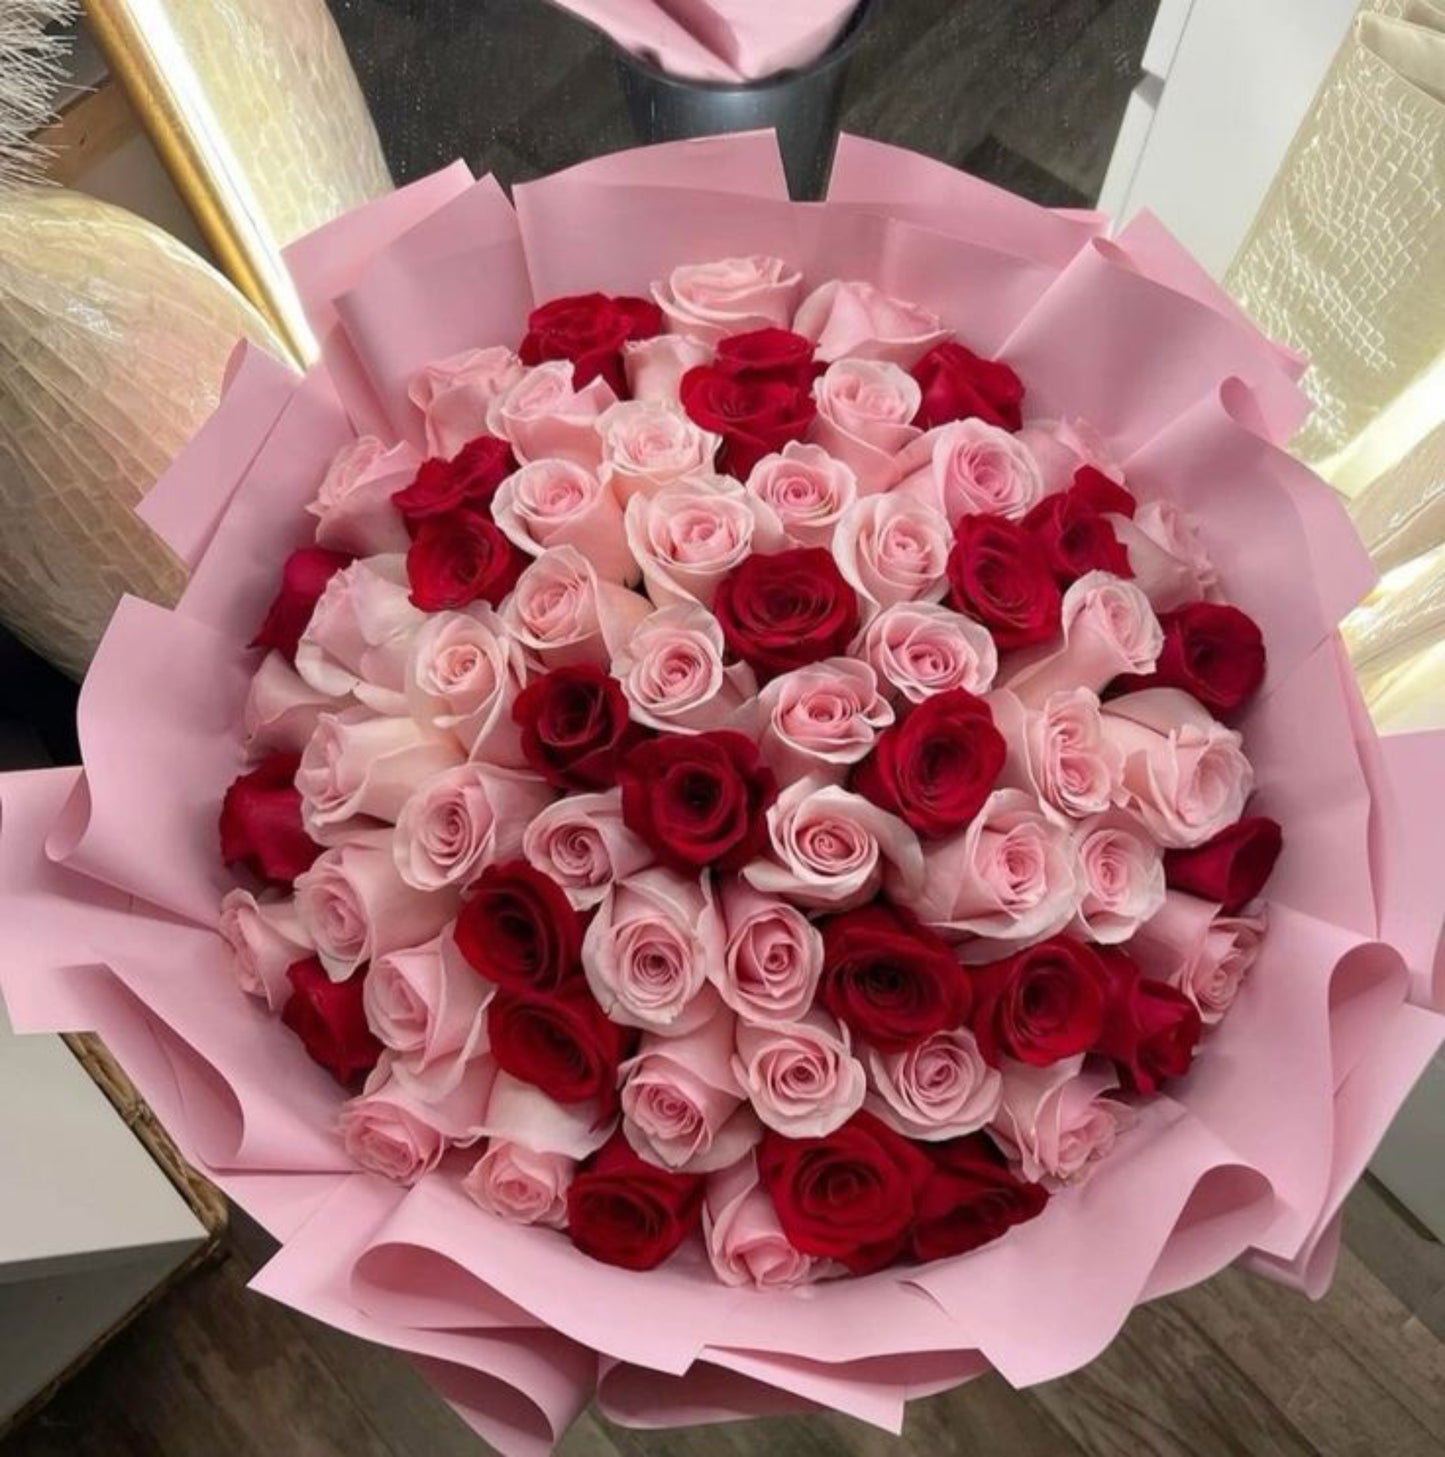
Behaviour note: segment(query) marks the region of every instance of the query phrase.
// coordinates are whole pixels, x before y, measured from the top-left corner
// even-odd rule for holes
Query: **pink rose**
[[[610,407],[596,424],[602,441],[604,465],[610,469],[618,499],[625,504],[635,494],[650,495],[681,480],[710,475],[720,437],[704,430],[687,417],[674,401],[626,401]]]
[[[1071,921],[1078,900],[1070,833],[1043,813],[1034,797],[1016,789],[996,789],[967,829],[948,840],[932,843],[925,849],[926,877],[922,893],[894,895],[930,926],[943,933],[969,933],[1004,941],[1033,942],[1055,934]]]
[[[746,1022],[757,1024],[789,1023],[801,1019],[811,1007],[823,967],[823,936],[801,911],[785,901],[760,894],[739,880],[724,886],[721,901],[727,938],[723,960],[709,967],[708,973],[724,1002]]]
[[[621,508],[610,484],[604,485],[594,472],[573,462],[558,460],[538,460],[521,468],[501,483],[491,505],[493,518],[502,531],[523,551],[535,557],[548,547],[566,545],[576,547],[591,563],[600,579],[625,584],[635,583],[639,574],[625,540]]]
[[[656,866],[614,884],[601,903],[584,936],[583,961],[587,982],[600,1006],[613,1021],[675,1037],[693,1031],[718,1013],[721,1002],[707,981],[708,968],[722,958],[723,929],[707,884]]]
[[[899,889],[899,898],[908,904],[921,888],[924,871],[923,852],[916,836],[903,822],[861,797],[812,775],[787,786],[766,814],[775,860],[755,860],[742,871],[745,881],[764,894],[784,896],[802,906],[842,911],[865,903],[879,890],[886,871]]]
[[[788,441],[781,453],[763,457],[753,469],[746,482],[746,492],[770,509],[780,522],[788,543],[803,547],[830,547],[834,530],[842,516],[856,499],[857,485],[853,470],[818,446]]]
[[[637,1054],[620,1068],[622,1127],[627,1140],[640,1157],[666,1168],[689,1173],[708,1173],[734,1164],[760,1139],[762,1130],[746,1103],[732,1068],[734,1018],[721,1014],[686,1036],[666,1038],[645,1036]]]
[[[1123,465],[1097,429],[1083,419],[1052,422],[1033,422],[1025,426],[1016,437],[1029,451],[1038,464],[1043,476],[1045,494],[1051,495],[1069,489],[1079,468],[1087,466],[1099,471],[1115,483],[1127,485]]]
[[[635,496],[628,503],[625,520],[628,543],[642,570],[644,582],[652,600],[659,608],[689,601],[710,605],[720,580],[750,555],[778,550],[784,545],[783,527],[771,510],[732,481],[719,479],[715,482],[687,482],[668,487],[649,497]]]
[[[1085,938],[1101,944],[1116,944],[1130,940],[1144,922],[1154,916],[1164,904],[1166,886],[1161,849],[1152,841],[1120,823],[1105,822],[1082,826],[1077,844],[1077,872],[1082,894],[1074,928]]]
[[[502,618],[508,630],[521,645],[537,656],[547,669],[584,664],[604,667],[649,612],[646,599],[613,581],[601,580],[590,561],[572,545],[547,547],[522,573],[513,592],[503,605]]]
[[[881,360],[909,369],[931,347],[948,336],[937,317],[921,307],[889,296],[867,282],[831,280],[814,290],[799,307],[792,323],[793,331],[815,341],[817,357],[828,363],[847,357]]]
[[[584,1159],[608,1142],[619,1122],[615,1112],[604,1111],[596,1100],[567,1104],[558,1103],[540,1089],[498,1070],[492,1081],[480,1121],[480,1132],[492,1140],[523,1146],[538,1153],[558,1154],[576,1163]]]
[[[1019,521],[1044,495],[1043,475],[1029,450],[1012,433],[973,417],[943,425],[922,436],[902,454],[897,463],[901,479],[897,492],[925,503],[943,514],[951,527],[968,514],[996,515]]]
[[[405,884],[397,874],[386,831],[373,833],[366,842],[354,841],[327,850],[294,882],[298,919],[332,981],[346,981],[359,966],[390,951],[419,944],[438,934],[455,915],[458,899],[454,892],[424,893]]]
[[[573,385],[573,365],[567,361],[551,361],[528,369],[519,381],[490,404],[486,424],[488,432],[510,442],[519,462],[550,458],[571,460],[590,469],[598,469],[602,459],[602,443],[596,427],[598,419],[616,402],[616,394],[600,375],[578,391]]]
[[[694,603],[679,603],[647,615],[615,653],[610,668],[629,701],[633,720],[666,731],[690,733],[729,728],[751,733],[758,690],[754,672],[745,663],[724,664],[725,650],[721,627],[711,613]]]
[[[810,773],[841,782],[849,767],[870,753],[879,732],[894,722],[894,711],[879,691],[876,673],[868,664],[851,658],[831,658],[779,675],[762,688],[758,701],[762,730],[758,746],[783,783]]]
[[[417,783],[462,761],[462,752],[454,739],[421,729],[411,718],[376,718],[361,708],[322,717],[303,754],[295,782],[302,797],[302,815],[308,833],[321,843],[332,842],[358,818],[394,823]]]
[[[985,1062],[972,1033],[965,1028],[935,1032],[907,1051],[885,1054],[871,1048],[865,1053],[870,1093],[865,1104],[881,1121],[906,1138],[925,1141],[940,1141],[976,1132],[985,1127],[997,1112],[1002,1084],[1000,1074]]]
[[[862,1107],[866,1091],[864,1067],[852,1054],[848,1029],[822,1011],[814,1011],[801,1021],[763,1026],[737,1023],[733,1071],[759,1119],[770,1128],[791,1138],[820,1137],[837,1129]]]
[[[352,695],[377,713],[397,715],[407,711],[403,692],[406,661],[412,638],[427,616],[411,604],[404,556],[392,555],[360,559],[331,577],[298,644],[295,660],[297,674],[314,689],[337,699]]]
[[[363,1004],[369,1029],[390,1050],[400,1056],[417,1075],[436,1072],[439,1088],[447,1085],[449,1074],[459,1076],[467,1063],[485,1046],[485,1008],[494,990],[462,958],[448,935],[441,935],[419,946],[395,950],[373,961],[363,985]]]
[[[1085,1070],[1082,1055],[1041,1068],[1010,1061],[1004,1066],[1001,1104],[992,1131],[997,1143],[1017,1163],[1024,1178],[1054,1188],[1087,1183],[1099,1161],[1112,1151],[1119,1134],[1134,1125],[1135,1113],[1129,1106],[1107,1095],[1119,1087],[1112,1071]]]
[[[856,473],[860,490],[866,494],[888,489],[900,476],[894,460],[923,433],[911,423],[921,404],[921,389],[916,380],[895,364],[857,358],[838,360],[815,382],[813,392],[819,410],[811,438],[831,455],[846,464]]]
[[[478,1109],[485,1107],[488,1087],[495,1070],[488,1058],[478,1058],[465,1065],[460,1076],[452,1074],[450,1085],[442,1089],[426,1076],[406,1076],[400,1063],[385,1055],[370,1077],[361,1096],[344,1105],[337,1124],[345,1152],[360,1167],[402,1184],[412,1184],[436,1168],[447,1149],[472,1143],[480,1135],[475,1123]]]
[[[1120,544],[1126,549],[1136,585],[1146,594],[1157,613],[1169,612],[1198,600],[1219,600],[1217,571],[1187,517],[1168,501],[1141,502],[1132,519],[1111,514],[1108,519]]]
[[[1025,708],[1013,693],[1003,690],[990,697],[995,724],[1006,739],[1008,754],[1002,784],[1030,791],[1055,818],[1081,819],[1103,813],[1122,799],[1122,755],[1104,733],[1098,696],[1088,688],[1079,688],[1051,693],[1037,709]]]
[[[228,892],[222,901],[217,929],[228,947],[237,982],[248,995],[264,998],[271,1012],[278,1014],[292,992],[285,973],[292,964],[309,957],[313,949],[291,899],[258,902],[250,891],[238,887]]]
[[[412,641],[404,676],[406,705],[418,723],[452,734],[472,757],[514,767],[523,764],[518,731],[511,717],[511,706],[525,679],[525,665],[520,645],[507,633],[494,609],[480,602],[464,610],[432,613]]]
[[[620,789],[594,794],[568,794],[529,818],[522,833],[522,855],[537,869],[561,885],[573,905],[580,910],[590,909],[603,899],[614,881],[624,880],[653,863],[652,853],[622,822]]]
[[[317,518],[316,543],[323,547],[360,556],[405,552],[410,543],[403,520],[390,497],[412,483],[421,462],[411,447],[403,443],[389,448],[377,438],[365,435],[344,446],[333,459],[307,511]]]
[[[428,455],[451,459],[470,441],[487,430],[488,414],[493,404],[520,382],[526,370],[521,361],[509,348],[497,346],[465,351],[427,365],[413,376],[408,389],[409,400],[423,413]]]
[[[623,344],[623,364],[630,394],[636,400],[677,401],[682,377],[692,368],[710,362],[712,355],[710,348],[694,340],[678,335],[660,335],[650,339],[629,341]]]
[[[274,650],[268,653],[250,684],[243,713],[244,741],[248,754],[255,759],[272,752],[301,753],[310,738],[322,713],[335,712],[338,706],[336,699],[313,688],[299,676],[281,653]]]
[[[484,1154],[461,1181],[462,1190],[483,1210],[510,1223],[542,1226],[561,1230],[566,1227],[566,1196],[576,1169],[576,1161],[562,1154],[538,1152],[522,1144],[500,1139],[491,1139]]]
[[[750,1154],[708,1179],[703,1214],[704,1234],[710,1261],[719,1281],[731,1287],[750,1286],[757,1289],[786,1289],[844,1272],[841,1266],[801,1253],[789,1243],[766,1192],[760,1187],[755,1158]]]
[[[846,511],[835,532],[833,549],[841,574],[875,610],[906,601],[939,601],[946,589],[946,567],[953,537],[945,518],[932,507],[896,494],[866,496]]]
[[[1062,646],[1038,649],[1015,668],[1003,684],[1028,707],[1038,707],[1054,692],[1082,687],[1101,693],[1114,678],[1127,673],[1152,673],[1163,644],[1163,631],[1148,598],[1135,584],[1097,570],[1077,579],[1064,593],[1062,607]]]
[[[1177,689],[1150,689],[1107,702],[1102,711],[1106,734],[1124,756],[1125,808],[1143,822],[1150,834],[1166,848],[1187,848],[1203,843],[1241,817],[1254,784],[1253,770],[1243,751],[1241,735],[1216,722],[1193,698]]]
[[[515,859],[520,852],[524,827],[554,799],[550,788],[536,776],[472,761],[456,765],[417,783],[402,807],[394,830],[393,849],[398,871],[405,882],[420,890],[436,890],[448,885],[464,885],[475,879],[486,865]]]
[[[652,295],[665,314],[669,333],[686,335],[712,346],[725,336],[752,332],[770,327],[786,327],[801,293],[802,275],[779,258],[751,256],[678,266],[663,283],[653,284]]]
[[[886,690],[895,691],[910,703],[918,703],[938,693],[961,688],[980,697],[991,688],[998,669],[998,653],[991,634],[982,625],[936,602],[900,602],[883,609],[869,621],[853,651],[873,666]]]
[[[1172,983],[1194,1003],[1206,1025],[1216,1025],[1235,1002],[1243,981],[1257,959],[1267,923],[1265,915],[1221,916],[1217,907],[1190,895],[1170,890],[1162,898],[1156,913],[1138,930],[1128,949],[1147,976]]]

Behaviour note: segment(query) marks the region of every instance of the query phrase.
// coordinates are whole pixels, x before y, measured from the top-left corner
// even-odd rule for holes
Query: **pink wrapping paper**
[[[0,780],[0,916],[10,932],[0,982],[17,1028],[100,1030],[191,1158],[285,1241],[255,1286],[301,1311],[407,1353],[482,1436],[506,1453],[543,1454],[594,1394],[615,1419],[644,1426],[826,1407],[898,1431],[908,1398],[996,1369],[1017,1386],[1061,1376],[1102,1352],[1137,1302],[1189,1285],[1236,1261],[1317,1293],[1338,1250],[1338,1206],[1444,1030],[1438,866],[1445,841],[1445,787],[1437,735],[1376,741],[1343,666],[1336,623],[1372,582],[1368,561],[1329,491],[1280,449],[1299,417],[1298,362],[1257,336],[1152,221],[1103,244],[1097,219],[1049,213],[909,154],[845,138],[829,204],[788,205],[772,143],[755,135],[623,153],[517,189],[515,217],[493,182],[452,169],[339,221],[289,250],[309,316],[326,342],[323,364],[301,380],[246,354],[237,359],[220,409],[147,500],[143,513],[196,569],[174,613],[128,600],[103,644],[81,703],[86,768]],[[1096,1178],[993,1246],[934,1265],[767,1296],[718,1285],[693,1251],[642,1277],[589,1261],[552,1233],[492,1221],[465,1198],[451,1169],[402,1190],[352,1171],[331,1126],[341,1095],[219,969],[214,914],[225,881],[215,860],[215,803],[240,762],[239,703],[254,659],[246,652],[284,552],[307,536],[303,512],[332,453],[359,430],[420,439],[405,383],[418,364],[464,347],[516,339],[534,298],[598,287],[639,293],[677,264],[738,250],[781,253],[809,274],[865,277],[933,308],[977,348],[1000,351],[1025,377],[1040,411],[1093,418],[1142,498],[1166,496],[1194,514],[1233,597],[1262,623],[1272,653],[1267,685],[1242,725],[1260,780],[1258,808],[1285,823],[1287,849],[1271,888],[1271,932],[1242,998],[1187,1081],[1153,1104]]]

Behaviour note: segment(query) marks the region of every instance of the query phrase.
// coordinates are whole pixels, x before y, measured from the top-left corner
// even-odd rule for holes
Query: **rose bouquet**
[[[896,1427],[905,1398],[995,1368],[1018,1385],[1062,1374],[1098,1354],[1133,1305],[1241,1261],[1312,1290],[1329,1278],[1340,1202],[1445,1026],[1437,1015],[1437,740],[1374,738],[1334,630],[1371,575],[1332,495],[1275,444],[1299,421],[1298,362],[1266,343],[1147,219],[1106,243],[1095,218],[1048,213],[909,155],[848,140],[823,208],[787,204],[769,139],[750,136],[621,155],[518,189],[515,213],[492,183],[444,172],[302,240],[290,257],[325,355],[304,380],[242,353],[220,409],[143,508],[194,573],[175,613],[125,602],[85,685],[80,724],[86,767],[5,781],[0,866],[13,952],[1,974],[17,1025],[99,1028],[194,1157],[283,1241],[258,1287],[306,1311],[411,1353],[476,1429],[507,1450],[545,1450],[593,1393],[617,1419],[652,1424],[826,1405]]]

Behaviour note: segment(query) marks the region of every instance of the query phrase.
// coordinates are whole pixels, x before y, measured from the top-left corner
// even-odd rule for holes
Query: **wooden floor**
[[[1136,1311],[1107,1355],[1072,1377],[1018,1394],[994,1377],[913,1405],[901,1441],[842,1417],[812,1416],[654,1434],[620,1429],[590,1413],[567,1435],[560,1457],[1023,1457],[1304,1457],[1428,1457],[1445,1452],[1445,1248],[1422,1235],[1372,1184],[1357,1189],[1348,1204],[1346,1250],[1333,1290],[1318,1305],[1239,1272]],[[481,1457],[481,1444],[398,1358],[313,1323],[243,1289],[271,1248],[266,1236],[242,1217],[217,1264],[197,1274],[124,1332],[31,1423],[0,1443],[0,1457]]]
[[[628,1432],[589,1414],[564,1441],[563,1457],[975,1457],[1277,1457],[1422,1457],[1445,1452],[1445,1249],[1423,1236],[1369,1183],[1348,1204],[1346,1251],[1333,1292],[1318,1305],[1237,1273],[1136,1312],[1107,1356],[1074,1377],[1017,1394],[995,1377],[913,1406],[902,1442],[843,1418],[814,1417],[660,1434]],[[316,1325],[243,1289],[270,1249],[265,1235],[239,1216],[217,1264],[198,1274],[124,1333],[36,1419],[0,1444],[0,1457],[477,1457],[481,1446],[398,1358]],[[854,68],[845,121],[850,129],[925,150],[1050,204],[1081,204],[1095,197],[1154,10],[1154,0],[881,0],[882,13]],[[512,183],[631,141],[609,59],[591,35],[536,0],[332,0],[399,181],[461,156]]]

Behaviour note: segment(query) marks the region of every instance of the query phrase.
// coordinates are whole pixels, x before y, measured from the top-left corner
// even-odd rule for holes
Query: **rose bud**
[[[784,325],[790,320],[801,294],[802,274],[780,258],[758,255],[682,265],[672,270],[665,282],[653,285],[652,295],[667,317],[669,332],[692,337],[712,345],[728,342],[725,336],[748,337],[750,332],[787,335]],[[811,359],[811,343],[804,341]]]
[[[964,516],[958,523],[947,569],[951,606],[983,622],[991,631],[999,649],[1006,650],[1048,642],[1060,632],[1063,599],[1046,555],[1031,532],[1001,517]]]
[[[1203,1028],[1200,1011],[1183,991],[1170,984],[1141,976],[1138,966],[1120,948],[1101,948],[1098,958],[1104,969],[1105,1006],[1102,1030],[1093,1049],[1114,1062],[1126,1089],[1148,1095],[1156,1093],[1164,1080],[1187,1073]]]
[[[294,782],[301,757],[287,754],[273,754],[231,784],[224,795],[219,824],[222,860],[226,865],[243,864],[267,882],[289,884],[312,864],[322,849],[307,835],[302,818],[302,797]]]
[[[521,749],[526,762],[550,783],[562,788],[597,790],[608,788],[616,781],[618,762],[643,736],[643,731],[629,721],[627,700],[616,680],[597,667],[579,666],[558,668],[534,680],[519,694],[513,706],[513,718],[521,728]]]
[[[807,1255],[838,1260],[853,1274],[871,1273],[892,1264],[903,1252],[916,1217],[917,1201],[934,1168],[925,1153],[865,1111],[860,1111],[841,1127],[822,1137],[792,1139],[771,1131],[764,1135],[757,1157],[759,1175],[790,1245]]]
[[[874,803],[903,819],[919,836],[939,838],[963,829],[983,807],[1003,768],[1008,751],[985,702],[960,688],[937,694],[910,709],[898,723],[880,733],[872,754],[853,772],[853,788]]]
[[[925,928],[908,912],[881,902],[831,919],[823,923],[824,965],[818,1001],[864,1043],[885,1052],[902,1052],[935,1033],[964,1022],[972,1001],[972,983],[946,943]]]
[[[541,997],[500,989],[487,1006],[487,1028],[492,1057],[504,1072],[541,1090],[556,1103],[570,1104],[601,1100],[606,1108],[616,1107],[618,1069],[636,1044],[636,1033],[609,1020],[583,983],[570,984]]]
[[[855,593],[842,576],[830,552],[822,548],[800,548],[764,556],[750,556],[722,580],[713,604],[729,650],[767,678],[824,658],[845,655],[858,626],[858,605]]]
[[[823,365],[815,361],[812,341],[783,328],[764,328],[745,333],[734,334],[718,342],[714,363],[716,369],[730,378],[744,380],[781,380],[807,387],[823,369]]]
[[[281,584],[263,622],[250,646],[278,650],[289,662],[294,662],[297,647],[325,587],[334,574],[350,564],[352,558],[345,554],[316,547],[307,547],[291,552],[282,569]]]
[[[1029,511],[1021,523],[1039,542],[1060,586],[1065,586],[1092,571],[1103,571],[1122,578],[1133,577],[1127,550],[1119,541],[1111,524],[1090,499],[1088,492],[1073,488],[1047,496]]]
[[[921,401],[913,423],[925,430],[960,419],[977,418],[1005,430],[1018,431],[1022,426],[1021,407],[1025,392],[1021,379],[1005,362],[979,357],[957,341],[944,341],[934,346],[912,367],[911,374],[921,387]]]
[[[529,560],[488,517],[473,509],[461,509],[445,515],[427,518],[419,528],[405,559],[412,604],[426,612],[460,608],[480,599],[495,606],[511,591]]]
[[[737,870],[760,853],[768,840],[765,813],[778,796],[774,772],[761,760],[756,744],[741,734],[725,730],[687,735],[670,735],[634,748],[618,768],[624,823],[653,850],[660,862],[686,874],[712,867],[720,871]]]
[[[958,1255],[996,1240],[1013,1227],[1039,1215],[1048,1201],[1048,1193],[1040,1184],[1024,1182],[1011,1172],[1004,1157],[985,1136],[977,1134],[928,1147],[933,1171],[918,1193],[910,1246],[913,1257],[922,1262]]]
[[[632,1270],[651,1270],[667,1259],[700,1224],[705,1177],[669,1172],[639,1158],[620,1131],[576,1173],[567,1192],[567,1230],[575,1247],[600,1262]]]
[[[1157,687],[1182,689],[1216,715],[1234,715],[1253,697],[1263,681],[1266,668],[1266,651],[1258,624],[1238,608],[1224,604],[1197,601],[1159,618],[1165,638],[1153,674],[1145,676],[1131,676],[1121,679],[1118,686],[1126,692]]]
[[[355,1087],[376,1064],[382,1052],[382,1045],[369,1029],[363,1005],[365,971],[343,982],[333,982],[317,958],[313,957],[294,963],[286,972],[292,991],[281,1013],[282,1023],[300,1039],[308,1055],[345,1087]]]
[[[1122,516],[1131,519],[1135,516],[1138,504],[1134,496],[1124,487],[1095,466],[1084,463],[1075,470],[1069,492],[1101,514]]]
[[[455,927],[456,946],[472,967],[486,979],[505,989],[536,994],[551,993],[579,975],[583,927],[564,890],[547,876],[520,859],[484,869],[461,909]]]
[[[1163,863],[1167,885],[1218,904],[1226,915],[1236,914],[1260,893],[1271,874],[1283,847],[1281,825],[1267,817],[1254,816],[1242,819],[1193,849],[1168,850]]]
[[[970,1023],[986,1059],[996,1066],[1002,1056],[1034,1066],[1044,1066],[1093,1049],[1104,1026],[1106,974],[1100,955],[1094,948],[1063,934],[1029,947],[1007,958],[972,968],[974,1004]]]
[[[909,368],[947,335],[936,315],[919,305],[889,295],[866,281],[832,279],[817,287],[799,307],[792,323],[796,332],[816,342],[817,356],[828,363],[845,358],[880,360]]]
[[[717,459],[718,469],[743,480],[761,459],[806,435],[816,415],[816,404],[807,386],[785,377],[769,375],[734,377],[711,365],[692,368],[682,379],[678,396],[688,417],[701,428],[723,438]]]
[[[574,364],[574,382],[578,390],[600,376],[621,396],[626,386],[622,352],[625,343],[655,336],[663,331],[663,314],[655,303],[636,297],[611,297],[596,293],[555,299],[534,309],[528,317],[528,330],[518,350],[523,363],[534,366],[548,361],[567,360]]]
[[[1081,1186],[1090,1180],[1100,1161],[1114,1149],[1118,1135],[1134,1125],[1135,1110],[1111,1095],[1119,1090],[1118,1078],[1098,1059],[1085,1072],[1085,1058],[1081,1056],[1041,1069],[1011,1062],[1003,1075],[1000,1105],[990,1133],[1007,1155],[1020,1165],[1023,1176],[1055,1189],[1067,1185]]]
[[[394,493],[391,500],[414,534],[423,522],[465,507],[482,513],[488,508],[498,487],[517,467],[509,443],[483,432],[472,439],[451,459],[431,458],[422,463],[413,481],[405,488]]]
[[[483,429],[491,405],[519,382],[525,371],[520,359],[504,345],[484,348],[467,350],[428,364],[411,377],[408,387],[408,399],[424,416],[427,454],[451,459]]]

